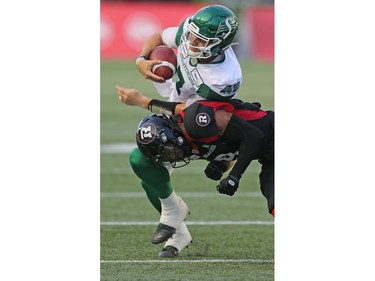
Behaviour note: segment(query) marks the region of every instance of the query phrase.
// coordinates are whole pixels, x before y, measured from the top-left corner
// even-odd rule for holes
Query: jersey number
[[[240,82],[239,82],[235,83],[236,84],[226,86],[225,88],[220,91],[220,92],[225,94],[228,95],[234,95],[232,94],[236,93],[240,86]]]
[[[238,157],[238,152],[234,153],[221,154],[217,155],[214,160],[217,161],[229,161],[233,160]]]

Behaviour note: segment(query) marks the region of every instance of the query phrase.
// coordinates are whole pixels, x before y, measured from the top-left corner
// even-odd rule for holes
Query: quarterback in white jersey
[[[236,94],[242,82],[242,72],[238,61],[232,48],[234,38],[238,30],[238,22],[234,13],[226,7],[219,5],[202,7],[195,15],[185,20],[179,27],[170,27],[152,36],[145,44],[142,50],[141,55],[137,60],[137,66],[139,70],[146,79],[153,80],[156,88],[161,96],[166,97],[172,102],[184,102],[187,106],[195,101],[203,99],[211,100],[224,101],[233,98]],[[175,81],[169,80],[165,81],[151,72],[151,67],[159,62],[147,60],[148,55],[155,46],[164,44],[172,48],[177,48],[177,68]]]

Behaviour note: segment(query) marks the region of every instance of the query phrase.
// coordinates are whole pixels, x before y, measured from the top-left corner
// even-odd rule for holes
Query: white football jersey
[[[237,93],[242,81],[242,74],[240,66],[232,48],[230,47],[227,49],[213,61],[209,63],[199,63],[197,59],[193,59],[183,55],[180,44],[181,40],[181,35],[186,31],[187,25],[187,20],[179,27],[172,27],[164,30],[162,38],[164,44],[172,48],[177,48],[177,69],[174,83],[171,78],[164,83],[153,83],[161,96],[169,98],[169,101],[176,102],[186,102],[187,106],[195,101],[204,99],[213,100],[224,101],[234,97]]]

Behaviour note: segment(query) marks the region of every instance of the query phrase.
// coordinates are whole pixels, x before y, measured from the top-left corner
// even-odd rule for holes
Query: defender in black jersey
[[[191,160],[202,159],[210,161],[208,167],[205,171],[207,176],[217,181],[227,169],[228,161],[237,160],[230,172],[228,178],[221,181],[217,188],[219,192],[232,196],[237,190],[240,178],[252,160],[258,159],[262,166],[260,177],[261,191],[268,201],[268,209],[272,214],[274,207],[274,111],[262,111],[256,104],[243,102],[239,100],[233,100],[226,102],[204,101],[198,101],[188,107],[173,118],[161,115],[152,114],[144,118],[139,125],[137,137],[137,146],[147,158],[152,160],[155,164],[172,163],[173,168],[177,166],[177,162],[182,161],[186,163]],[[155,135],[160,131],[166,131],[166,127],[171,129],[180,130],[181,146],[172,133],[168,135],[165,142],[155,139]],[[217,111],[222,111],[231,114],[224,131],[221,132],[216,119]],[[142,137],[150,126],[158,123],[157,129],[149,132],[149,137],[154,138],[153,142],[146,139],[146,145]],[[174,148],[160,149],[168,145]],[[158,119],[164,120],[164,127]],[[235,185],[229,184],[230,179]]]
[[[155,244],[166,241],[165,248],[159,253],[159,257],[174,257],[191,242],[191,235],[183,221],[189,212],[189,208],[185,203],[173,190],[170,180],[170,174],[173,168],[181,164],[186,165],[190,160],[204,159],[210,162],[204,172],[209,178],[220,181],[216,188],[221,193],[233,196],[239,186],[241,177],[252,160],[258,160],[261,165],[260,186],[262,193],[267,200],[269,212],[274,216],[274,112],[261,110],[259,104],[243,102],[235,99],[227,102],[203,101],[198,101],[186,108],[183,104],[166,102],[151,99],[144,96],[134,89],[128,89],[117,87],[120,101],[126,104],[139,106],[155,113],[147,116],[140,122],[137,131],[137,147],[133,149],[129,158],[132,169],[141,180],[141,184],[153,206],[161,213],[159,224],[151,240]],[[227,177],[221,179],[223,175],[229,168],[228,164],[235,162]]]

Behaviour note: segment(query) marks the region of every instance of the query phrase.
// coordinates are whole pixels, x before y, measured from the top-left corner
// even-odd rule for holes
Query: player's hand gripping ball
[[[177,57],[173,50],[167,46],[163,45],[159,45],[161,46],[157,46],[154,50],[153,49],[149,56],[149,60],[160,60],[163,62],[162,63],[154,65],[152,69],[152,72],[157,75],[162,77],[167,80],[168,79],[172,78],[176,71],[177,65]]]

